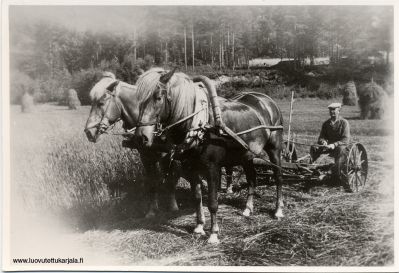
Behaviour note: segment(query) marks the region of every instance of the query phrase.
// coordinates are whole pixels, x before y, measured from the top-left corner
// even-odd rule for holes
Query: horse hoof
[[[213,234],[212,233],[207,241],[208,244],[211,244],[216,245],[220,243],[219,238],[218,240],[218,235],[214,233]]]
[[[156,215],[154,211],[149,211],[145,216],[146,219],[151,219],[155,217]]]
[[[275,215],[274,215],[277,220],[279,220],[284,217],[283,213],[281,209],[278,209],[275,213]]]
[[[171,212],[178,212],[179,211],[179,207],[177,205],[175,206],[170,206],[168,210]]]
[[[205,231],[203,229],[203,225],[198,225],[194,230],[194,234],[202,236],[205,235]]]
[[[175,212],[179,211],[179,208],[175,199],[174,198],[170,198],[172,199],[168,200],[167,205],[167,210],[171,212]]]
[[[243,211],[242,215],[246,217],[249,217],[251,214],[251,210],[247,208]]]

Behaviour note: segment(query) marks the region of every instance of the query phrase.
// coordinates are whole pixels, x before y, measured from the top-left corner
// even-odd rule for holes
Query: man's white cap
[[[332,103],[329,105],[328,106],[329,109],[341,108],[341,103],[335,102],[336,103]]]

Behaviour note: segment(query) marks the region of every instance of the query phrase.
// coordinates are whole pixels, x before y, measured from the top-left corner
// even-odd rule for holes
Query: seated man
[[[312,146],[310,150],[310,156],[313,163],[320,155],[324,153],[328,153],[334,157],[336,167],[338,162],[339,157],[346,148],[349,143],[350,139],[350,129],[348,121],[340,117],[341,103],[333,103],[328,106],[330,115],[331,118],[324,122],[318,140],[318,145]]]

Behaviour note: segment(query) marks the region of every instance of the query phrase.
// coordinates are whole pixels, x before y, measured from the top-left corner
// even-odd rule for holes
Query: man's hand
[[[327,148],[332,150],[335,149],[335,145],[334,144],[330,144],[326,146],[328,147]]]
[[[321,140],[320,144],[324,146],[327,146],[327,141],[323,140]]]

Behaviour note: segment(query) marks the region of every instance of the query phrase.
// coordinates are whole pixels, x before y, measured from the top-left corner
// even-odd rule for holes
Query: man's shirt
[[[348,121],[342,118],[337,119],[334,124],[331,119],[328,120],[323,123],[322,127],[318,141],[320,144],[324,139],[329,144],[333,144],[336,146],[341,145],[345,145],[349,144],[350,136],[350,127]]]

